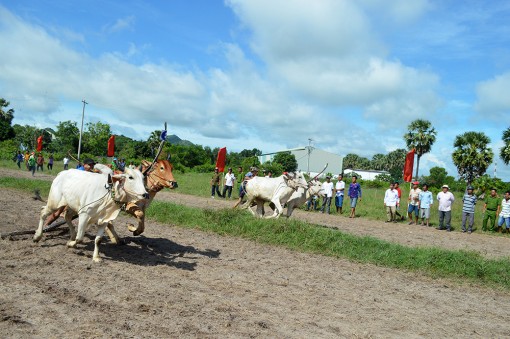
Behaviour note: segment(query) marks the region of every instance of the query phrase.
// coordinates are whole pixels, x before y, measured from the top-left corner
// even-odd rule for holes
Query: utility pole
[[[310,138],[308,138],[309,143],[307,149],[308,153],[307,164],[307,173],[309,177],[310,175],[310,171],[309,167],[310,163],[311,145],[311,142],[314,141]]]
[[[85,105],[89,103],[85,101],[85,99],[82,100],[83,105],[82,114],[81,126],[79,140],[78,153],[77,158],[79,162],[80,159],[81,147],[83,130],[84,114],[85,109]]]
[[[496,178],[497,174],[497,160],[494,165],[494,178]]]

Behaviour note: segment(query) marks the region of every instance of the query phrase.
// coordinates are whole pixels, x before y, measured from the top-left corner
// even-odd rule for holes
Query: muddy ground
[[[68,236],[64,229],[47,234],[39,244],[32,243],[31,236],[20,236],[0,241],[0,332],[4,338],[37,337],[91,338],[96,337],[215,337],[337,338],[342,337],[508,337],[510,332],[510,293],[484,287],[425,277],[420,274],[350,262],[346,260],[293,252],[279,247],[258,244],[250,241],[180,228],[150,221],[143,236],[132,237],[124,225],[129,219],[123,216],[116,221],[118,233],[128,242],[123,246],[116,246],[107,242],[101,245],[102,264],[92,264],[93,243],[91,239],[76,249],[65,248]],[[509,256],[510,239],[476,234],[446,233],[433,230],[418,231],[407,225],[389,225],[372,221],[300,212],[296,216],[358,234],[367,234],[413,246],[439,246],[447,248],[472,248],[487,256]],[[32,201],[31,194],[3,188],[0,194],[0,232],[35,229],[42,202]],[[175,192],[165,192],[159,198],[202,207],[223,207],[232,203],[223,201],[179,195]]]

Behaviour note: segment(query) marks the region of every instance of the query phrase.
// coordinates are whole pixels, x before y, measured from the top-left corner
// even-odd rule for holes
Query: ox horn
[[[319,172],[315,177],[315,178],[319,178],[317,177],[322,174],[327,168],[328,167],[328,163],[327,162],[321,172]],[[312,181],[313,180],[309,180],[308,183],[311,183]]]
[[[162,151],[164,144],[166,140],[166,134],[165,132],[165,137],[161,140],[160,144],[153,161],[151,163],[146,169],[147,170],[143,171],[143,175],[146,176],[153,166],[158,159]],[[167,127],[167,122],[165,122],[164,125],[164,130],[166,133]]]

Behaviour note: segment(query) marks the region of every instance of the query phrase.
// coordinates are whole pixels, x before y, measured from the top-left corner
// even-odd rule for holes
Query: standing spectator
[[[223,198],[226,198],[226,193],[228,190],[228,197],[230,200],[231,196],[233,187],[235,180],[236,179],[234,174],[232,172],[232,168],[228,168],[228,171],[224,178],[225,180],[224,184],[223,193],[222,191]]]
[[[64,156],[63,161],[64,166],[64,170],[68,170],[69,162],[69,158],[66,156]]]
[[[351,211],[349,219],[350,218],[355,218],[355,210],[357,205],[358,199],[361,203],[362,194],[361,187],[359,183],[357,183],[357,177],[358,176],[354,175],[352,177],[352,181],[349,187],[348,194],[350,199]]]
[[[423,184],[422,188],[424,189],[419,193],[419,198],[420,216],[422,220],[420,225],[429,227],[430,212],[430,208],[433,203],[433,198],[432,193],[428,190],[428,186],[427,184]],[[426,219],[426,225],[424,222]]]
[[[476,196],[473,193],[473,187],[468,185],[467,190],[462,199],[463,203],[462,214],[462,232],[465,233],[466,231],[466,222],[469,217],[469,222],[468,233],[471,234],[473,229],[474,219],[475,207],[477,200]]]
[[[323,201],[321,209],[321,213],[324,213],[325,206],[327,214],[330,214],[330,208],[332,196],[333,188],[334,187],[332,181],[331,183],[331,178],[328,174],[328,176],[326,176],[326,180],[322,185],[322,189],[324,193]]]
[[[28,166],[30,171],[32,172],[32,176],[36,175],[35,174],[36,166],[36,160],[34,152],[32,152],[29,157],[28,162]]]
[[[16,160],[18,168],[21,169],[21,164],[24,160],[24,157],[22,153],[20,152],[22,151],[18,151],[16,156]]]
[[[52,170],[54,161],[54,157],[53,154],[50,154],[48,160],[47,168],[48,170]]]
[[[344,175],[340,174],[338,176],[338,180],[335,186],[335,204],[337,213],[338,213],[342,214],[343,200],[344,198],[345,182],[342,180]]]
[[[451,232],[451,207],[454,200],[454,196],[449,190],[449,186],[445,184],[442,187],[442,192],[438,192],[437,199],[439,203],[439,223],[438,230],[442,230],[446,229],[443,226],[445,223],[447,232]]]
[[[398,192],[395,188],[395,184],[391,182],[390,187],[390,188],[386,190],[384,200],[384,205],[386,210],[387,218],[386,222],[392,222],[396,223],[397,222],[396,217],[396,208],[400,203]]]
[[[220,191],[219,192],[220,178],[219,169],[216,167],[214,171],[214,173],[211,180],[211,198],[214,198],[215,196],[215,191],[219,197],[222,198],[224,198],[223,197]]]
[[[501,209],[499,214],[498,227],[498,228],[502,227],[505,222],[506,228],[506,234],[510,233],[510,191],[506,191],[504,195],[504,197],[501,203]]]
[[[29,162],[30,154],[28,151],[26,151],[24,157],[25,165],[28,171],[29,169],[30,171],[28,160]]]
[[[397,191],[399,200],[400,202],[402,195],[402,191],[400,187],[399,188],[399,183],[400,182],[396,181],[394,183],[394,189]],[[401,215],[399,211],[400,207],[400,205],[399,203],[396,207],[395,213],[399,220],[405,220],[405,217]],[[397,218],[394,219],[397,220]]]
[[[44,159],[44,158],[41,153],[38,153],[37,160],[36,159],[37,167],[36,169],[38,172],[40,168],[41,172],[43,171]]]
[[[482,224],[482,231],[487,231],[487,223],[490,218],[489,230],[492,232],[494,231],[497,210],[501,207],[501,200],[497,195],[497,191],[495,188],[491,188],[490,194],[485,199],[483,208],[484,216]]]
[[[419,212],[420,206],[419,194],[421,193],[421,189],[419,187],[419,183],[420,182],[417,181],[413,182],[413,187],[410,191],[408,199],[408,213],[409,221],[410,219],[409,225],[413,225],[413,211],[415,215],[415,224],[418,225]]]

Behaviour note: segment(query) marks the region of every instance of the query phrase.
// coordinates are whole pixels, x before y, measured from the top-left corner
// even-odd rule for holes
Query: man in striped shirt
[[[498,228],[502,227],[505,222],[506,226],[506,232],[510,234],[510,191],[506,191],[503,199],[500,206],[501,210],[500,209],[498,224]]]
[[[476,196],[473,193],[473,187],[468,185],[467,190],[462,199],[463,203],[462,214],[462,232],[465,233],[466,231],[466,222],[469,218],[469,227],[467,231],[471,235],[474,221],[474,217],[475,207],[477,200]]]

